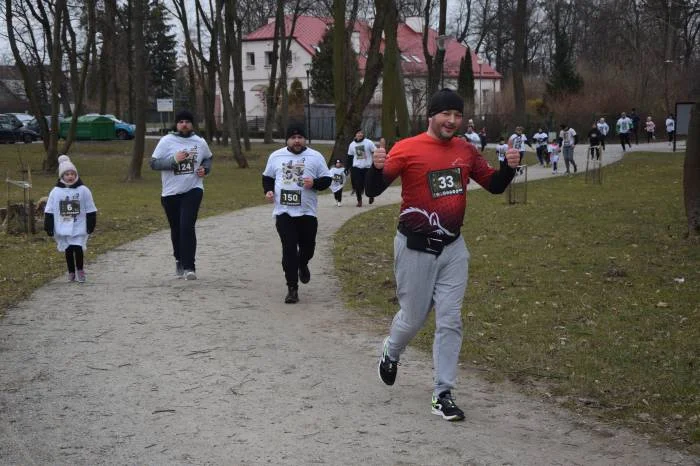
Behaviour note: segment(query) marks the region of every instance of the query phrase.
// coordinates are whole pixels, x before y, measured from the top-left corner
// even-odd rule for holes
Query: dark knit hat
[[[464,101],[456,92],[447,88],[445,88],[435,93],[431,98],[428,108],[428,116],[431,117],[443,111],[450,110],[456,110],[462,112],[464,111]]]
[[[287,139],[288,139],[293,136],[298,135],[302,136],[302,137],[306,138],[306,133],[304,125],[299,123],[290,123],[287,129],[286,138]]]
[[[194,117],[192,113],[190,111],[186,110],[180,110],[175,116],[175,123],[177,123],[180,121],[186,120],[191,122],[194,123]]]

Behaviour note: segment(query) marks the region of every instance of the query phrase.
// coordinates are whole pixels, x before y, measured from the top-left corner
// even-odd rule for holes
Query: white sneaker
[[[341,201],[340,203],[339,201],[337,204],[338,207],[341,207],[342,205]]]
[[[184,279],[187,280],[196,280],[197,278],[195,271],[191,270],[185,270],[184,273]]]

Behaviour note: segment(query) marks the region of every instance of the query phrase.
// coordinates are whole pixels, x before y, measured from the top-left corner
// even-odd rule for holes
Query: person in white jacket
[[[45,210],[44,227],[46,233],[56,241],[58,250],[64,252],[67,265],[69,281],[86,282],[86,275],[84,269],[84,253],[89,235],[93,233],[96,225],[96,208],[90,189],[85,186],[79,176],[75,166],[67,155],[62,155],[58,157],[59,165],[58,173],[59,177],[57,184],[50,192]]]

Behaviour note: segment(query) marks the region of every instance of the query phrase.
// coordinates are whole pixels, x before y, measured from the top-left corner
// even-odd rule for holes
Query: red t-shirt
[[[454,137],[447,141],[438,140],[424,132],[420,135],[397,142],[388,155],[383,170],[383,177],[387,185],[400,176],[402,181],[402,201],[399,222],[413,232],[424,234],[455,236],[459,233],[465,214],[467,187],[470,177],[483,187],[487,188],[495,171],[473,146],[460,137]]]

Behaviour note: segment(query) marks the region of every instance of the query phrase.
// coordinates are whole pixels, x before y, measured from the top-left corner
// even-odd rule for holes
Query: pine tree
[[[560,30],[556,30],[555,35],[555,52],[553,56],[552,71],[550,78],[546,86],[548,94],[555,98],[565,95],[578,93],[583,87],[583,79],[576,71],[574,66],[570,41],[566,33]]]
[[[172,31],[172,26],[168,24],[170,19],[165,5],[159,0],[153,0],[150,5],[145,19],[146,23],[144,28],[145,46],[148,59],[148,72],[150,79],[149,95],[156,97],[165,96],[173,96],[177,65],[177,47],[176,34]]]
[[[465,112],[469,115],[473,114],[475,87],[472,63],[471,51],[469,47],[467,47],[464,57],[460,61],[460,67],[458,79],[458,86],[457,93],[465,100]]]
[[[333,29],[332,25],[327,31],[319,45],[319,51],[312,57],[311,84],[311,94],[315,103],[324,103],[322,104],[334,103],[333,61]],[[352,76],[354,77],[353,88],[357,86],[359,82],[359,72],[356,59],[350,61],[353,65]]]

